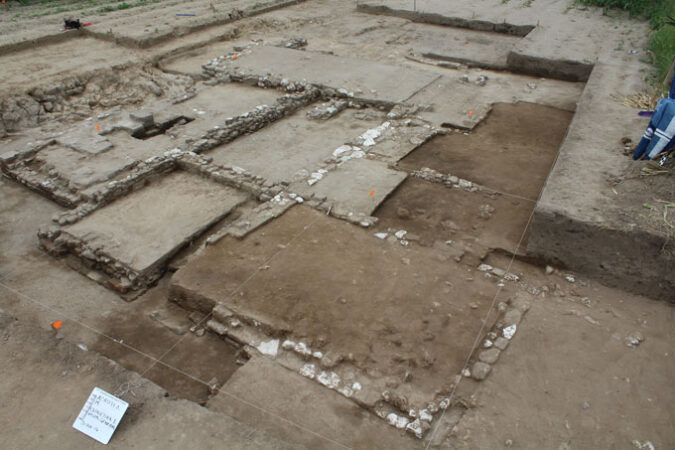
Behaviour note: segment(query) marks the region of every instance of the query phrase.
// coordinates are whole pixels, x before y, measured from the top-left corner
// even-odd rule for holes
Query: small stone
[[[403,239],[407,233],[407,231],[405,230],[400,230],[394,233],[394,235],[399,239]]]
[[[423,435],[423,432],[421,423],[419,419],[415,419],[414,421],[409,423],[406,427],[406,431],[411,433],[415,435],[416,438],[421,439]]]
[[[590,316],[589,315],[585,315],[584,318],[586,321],[594,325],[598,325],[599,323],[598,321],[594,319]]]
[[[502,330],[503,337],[509,340],[515,335],[517,328],[517,324],[513,324],[506,327]]]
[[[480,206],[479,211],[479,217],[485,220],[489,219],[491,217],[495,210],[495,208],[488,204],[485,204]]]
[[[426,409],[421,409],[419,412],[419,419],[422,421],[431,422],[433,418],[432,414]]]
[[[513,445],[513,441],[511,439],[507,439],[504,444],[507,447],[511,447]]]
[[[441,226],[446,229],[451,231],[455,231],[459,230],[459,228],[456,223],[450,220],[446,220],[441,222]]]
[[[469,304],[470,308],[473,309],[477,309],[479,307],[478,303],[474,302],[473,302]]]
[[[491,348],[480,352],[479,356],[479,360],[486,363],[490,364],[494,364],[498,359],[499,358],[500,350],[496,348]]]
[[[410,218],[410,214],[409,210],[403,207],[399,207],[397,210],[397,216],[402,219],[408,219]]]
[[[215,333],[222,336],[227,334],[228,328],[220,322],[212,319],[208,321],[207,320],[206,327]]]
[[[547,265],[545,269],[545,273],[548,275],[550,275],[554,272],[554,268],[552,266],[548,265]]]
[[[503,320],[506,325],[519,324],[522,317],[522,313],[517,309],[511,309],[505,313],[504,318]]]
[[[503,337],[498,337],[494,342],[494,347],[499,348],[497,349],[504,350],[508,346],[509,342],[509,340],[508,340]]]
[[[474,363],[473,367],[471,371],[472,373],[472,377],[476,380],[480,381],[485,379],[488,375],[491,370],[491,366],[481,361]]]
[[[493,267],[487,264],[480,264],[477,269],[479,271],[484,272],[488,272],[493,270]]]
[[[299,371],[300,375],[301,375],[310,379],[314,379],[316,371],[316,368],[314,364],[305,364]]]
[[[473,185],[470,181],[462,179],[460,179],[458,185],[459,183],[459,187],[465,189],[470,189]]]
[[[589,409],[590,408],[590,404],[586,401],[584,401],[582,407],[585,411],[585,409]]]
[[[626,336],[625,341],[626,346],[631,347],[637,347],[643,340],[644,342],[644,337],[642,333],[638,331],[636,331]]]
[[[218,382],[217,378],[213,377],[208,383],[208,386],[210,394],[213,395],[217,393],[218,391]]]
[[[498,277],[504,277],[508,274],[505,273],[507,272],[502,269],[497,268],[493,268],[492,270],[492,274]]]
[[[329,351],[320,359],[320,366],[325,369],[331,369],[337,366],[341,362],[343,361],[343,355]]]

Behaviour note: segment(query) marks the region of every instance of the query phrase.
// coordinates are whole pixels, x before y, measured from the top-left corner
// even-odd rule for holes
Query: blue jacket
[[[633,155],[635,161],[644,155],[646,159],[651,159],[663,152],[671,150],[675,147],[675,82],[671,88],[671,98],[660,100],[646,130]]]

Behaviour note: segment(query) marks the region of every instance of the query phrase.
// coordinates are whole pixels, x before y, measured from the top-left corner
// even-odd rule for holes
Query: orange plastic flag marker
[[[468,113],[471,117],[473,114],[473,110],[469,110]]]
[[[236,55],[235,53],[232,57],[233,60],[236,60],[238,57],[237,53]]]
[[[95,126],[96,131],[100,131],[100,126],[98,125]]]
[[[53,329],[57,330],[61,328],[62,328],[63,322],[60,320],[52,323],[52,325]]]
[[[373,196],[374,194],[374,190],[371,190],[369,194],[371,195],[369,196]]]

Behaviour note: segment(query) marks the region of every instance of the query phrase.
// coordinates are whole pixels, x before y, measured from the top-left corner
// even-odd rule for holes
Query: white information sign
[[[128,407],[128,403],[96,387],[95,387],[89,397],[73,425],[74,428],[96,440],[104,444],[108,444],[114,432]]]

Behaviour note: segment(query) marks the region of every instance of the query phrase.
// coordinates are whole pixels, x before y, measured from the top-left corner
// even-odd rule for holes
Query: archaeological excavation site
[[[599,8],[570,0],[255,0],[3,1],[0,22],[0,432],[1,448],[93,448],[108,442],[114,448],[496,449],[675,449],[675,326],[675,167],[670,160],[635,160],[631,157],[649,122],[638,99],[650,92],[649,22],[620,10]],[[119,416],[105,412],[105,401],[124,405]]]

